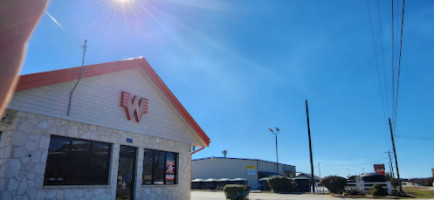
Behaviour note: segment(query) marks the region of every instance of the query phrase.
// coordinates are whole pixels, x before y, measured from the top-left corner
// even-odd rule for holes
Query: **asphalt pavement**
[[[366,198],[351,198],[333,197],[328,194],[280,194],[265,192],[266,193],[256,192],[251,192],[249,195],[249,200],[324,200],[334,200],[332,199],[349,200],[353,199],[356,200],[373,200]],[[191,200],[225,200],[225,195],[223,191],[191,191]],[[378,200],[379,198],[375,198]]]

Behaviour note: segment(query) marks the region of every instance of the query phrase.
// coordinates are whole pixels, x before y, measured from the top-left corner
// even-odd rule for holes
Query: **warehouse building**
[[[137,58],[120,61],[25,75],[21,76],[14,95],[0,123],[0,199],[178,199],[190,199],[191,155],[191,146],[206,147],[211,141],[143,57]]]
[[[213,179],[230,178],[228,179],[241,178],[246,179],[251,188],[255,190],[260,188],[259,179],[270,176],[275,175],[280,175],[285,176],[291,178],[295,177],[296,170],[296,166],[279,163],[278,166],[278,174],[277,169],[276,162],[272,162],[263,160],[255,159],[228,158],[224,157],[207,157],[193,160],[192,169],[192,179]]]

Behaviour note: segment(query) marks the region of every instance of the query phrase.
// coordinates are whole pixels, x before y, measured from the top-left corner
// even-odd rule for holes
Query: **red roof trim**
[[[82,77],[83,78],[106,74],[119,71],[136,68],[142,68],[160,90],[169,101],[208,147],[210,142],[209,138],[179,101],[144,58],[136,58],[138,59],[133,59],[99,64],[84,66]],[[15,90],[16,92],[19,91],[35,88],[44,86],[78,79],[80,75],[81,67],[75,67],[66,69],[44,72],[19,76],[19,81]]]
[[[59,70],[44,72],[37,73],[25,75],[20,76],[18,84],[15,90],[16,92],[18,91],[35,88],[44,86],[78,79],[80,75],[81,67],[75,67],[71,68]],[[135,59],[133,60],[128,60],[106,63],[84,66],[82,77],[83,78],[115,72],[139,67],[140,59]]]

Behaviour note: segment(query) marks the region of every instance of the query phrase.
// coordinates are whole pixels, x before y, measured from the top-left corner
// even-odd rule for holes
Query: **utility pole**
[[[397,173],[399,189],[399,190],[402,194],[402,188],[401,184],[399,171],[397,157],[395,145],[393,132],[391,120],[389,117],[389,125],[391,136],[393,148],[394,156],[395,160],[395,164]]]
[[[315,181],[314,172],[313,159],[312,152],[311,135],[310,130],[309,113],[308,105],[308,101],[306,98],[305,102],[306,108],[307,124],[308,130],[309,146],[310,154],[311,172],[311,176],[312,192],[315,193]]]
[[[320,162],[318,162],[318,167],[319,177],[321,181],[321,175],[320,166]],[[322,191],[320,190],[322,189],[318,188],[317,187],[318,193]],[[324,186],[320,186],[323,188],[322,193],[324,193]]]
[[[388,152],[384,152],[388,154],[389,158],[389,165],[390,171],[391,175],[390,173],[392,179],[391,180],[392,184],[395,188],[396,184],[395,186],[395,179],[394,181],[395,176],[394,175],[394,171],[391,157],[391,153],[389,150]]]

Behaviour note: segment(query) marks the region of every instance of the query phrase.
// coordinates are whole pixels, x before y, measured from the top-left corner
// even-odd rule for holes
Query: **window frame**
[[[179,157],[179,153],[160,150],[154,149],[145,148],[144,151],[145,152],[143,156],[143,165],[142,170],[143,168],[142,177],[142,185],[178,185],[178,179]],[[160,153],[164,153],[164,158],[163,183],[156,183],[156,173],[155,164],[156,166],[155,154],[156,152]],[[171,152],[174,156],[175,167],[174,172],[174,178],[173,183],[169,183],[166,179],[167,171],[167,154]],[[150,164],[151,168],[150,170],[152,174],[151,173],[151,177],[152,177],[150,181],[144,179],[145,171],[145,165],[149,165],[149,163],[144,163],[148,160],[146,158],[145,160],[146,152],[146,151],[153,152],[151,153],[152,159],[152,163]],[[146,183],[146,182],[150,182],[151,183]]]
[[[60,186],[62,185],[71,186],[78,185],[76,186],[87,185],[110,185],[110,171],[112,155],[113,143],[90,140],[79,138],[75,138],[56,135],[50,135],[50,142],[48,146],[47,152],[47,159],[45,163],[46,165],[45,167],[43,185],[46,186]],[[78,181],[83,183],[76,183],[77,180],[70,180],[69,182],[50,181],[47,173],[51,172],[46,170],[51,170],[52,166],[49,166],[49,164],[53,165],[57,165],[66,166],[66,169],[62,167],[60,172],[65,174],[77,171],[74,167],[68,168],[70,162],[74,162],[74,160],[71,160],[72,154],[77,151],[72,150],[74,141],[85,142],[89,143],[89,148],[87,149],[88,159],[77,159],[81,162],[85,162],[86,169],[88,170],[87,175],[83,180],[78,180]],[[92,162],[96,160],[101,158],[97,156],[94,146],[98,146],[94,143],[106,145],[108,147],[106,152],[108,153],[106,163],[105,162],[106,167],[104,170],[105,177],[103,181],[99,180],[98,181],[92,180],[92,171],[95,170],[91,167],[95,167]],[[67,148],[66,155],[63,159],[67,159],[68,161],[61,163],[49,163],[50,149],[51,142],[53,138],[67,140],[69,144]],[[64,176],[63,179],[68,176]]]

